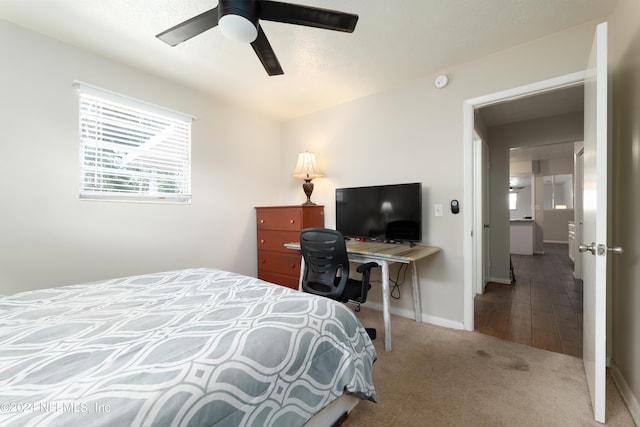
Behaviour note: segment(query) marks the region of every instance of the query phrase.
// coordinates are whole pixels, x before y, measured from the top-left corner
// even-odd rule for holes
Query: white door
[[[607,167],[608,142],[607,117],[608,101],[607,82],[607,23],[598,25],[586,73],[585,84],[584,158],[583,205],[584,226],[580,251],[582,260],[584,292],[583,361],[592,402],[595,420],[604,423],[605,419],[606,353],[607,294],[606,289],[607,270]]]

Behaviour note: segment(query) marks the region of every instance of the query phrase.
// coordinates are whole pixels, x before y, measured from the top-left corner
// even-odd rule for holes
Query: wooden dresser
[[[300,231],[305,228],[318,227],[324,227],[324,207],[319,205],[297,205],[290,206],[256,207],[257,237],[258,278],[292,288],[298,289],[301,255],[295,251],[284,247],[285,243],[299,241]]]

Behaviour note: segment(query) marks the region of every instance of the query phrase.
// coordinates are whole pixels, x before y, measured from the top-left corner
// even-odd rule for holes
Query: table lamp
[[[291,177],[304,179],[303,190],[307,197],[307,201],[302,205],[316,205],[310,199],[314,186],[311,180],[323,176],[318,167],[316,161],[315,154],[311,152],[299,153],[297,164]]]

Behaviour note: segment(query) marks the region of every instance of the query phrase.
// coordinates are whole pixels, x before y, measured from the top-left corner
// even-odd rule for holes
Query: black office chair
[[[308,228],[302,230],[300,234],[300,245],[305,267],[302,280],[302,291],[330,298],[344,303],[352,301],[357,304],[356,311],[360,310],[360,304],[366,302],[368,292],[371,287],[369,282],[371,269],[379,265],[374,262],[359,265],[356,271],[362,275],[361,281],[349,278],[350,265],[347,254],[344,236],[339,231],[323,228]],[[371,339],[375,339],[376,333],[375,328],[365,328]]]

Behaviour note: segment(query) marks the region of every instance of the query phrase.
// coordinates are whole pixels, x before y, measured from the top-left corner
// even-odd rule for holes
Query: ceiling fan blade
[[[258,32],[257,38],[250,44],[257,55],[269,76],[280,75],[284,74],[279,62],[267,38],[259,24],[257,28]]]
[[[284,23],[294,24],[331,30],[346,32],[350,33],[354,31],[358,19],[358,15],[331,10],[279,2],[275,1],[258,1],[260,9],[259,18],[265,20]]]
[[[156,35],[157,38],[172,46],[175,46],[201,33],[218,25],[218,7],[215,8],[194,17]]]

